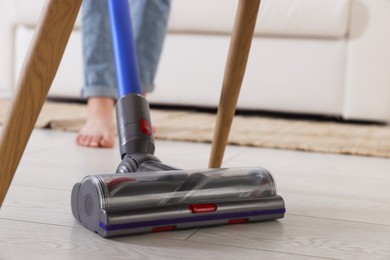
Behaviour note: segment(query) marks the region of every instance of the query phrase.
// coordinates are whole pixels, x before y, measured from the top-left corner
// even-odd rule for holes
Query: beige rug
[[[390,127],[371,125],[341,124],[337,123],[300,120],[277,119],[253,116],[236,116],[231,131],[229,143],[236,145],[308,151],[381,157],[390,158]],[[198,113],[158,110],[151,110],[153,124],[156,128],[155,139],[202,142],[211,142],[215,123],[215,115],[204,113]],[[68,131],[78,131],[85,121],[86,115],[86,105],[47,102],[40,115],[36,127]],[[8,102],[0,100],[0,123],[3,123]]]

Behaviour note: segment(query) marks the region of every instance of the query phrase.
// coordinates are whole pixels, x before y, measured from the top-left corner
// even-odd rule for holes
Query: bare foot
[[[113,117],[114,100],[110,98],[102,97],[93,97],[88,99],[88,110],[87,121],[76,137],[76,143],[81,146],[92,147],[96,148],[97,147],[109,148],[114,146],[116,129],[114,124]]]

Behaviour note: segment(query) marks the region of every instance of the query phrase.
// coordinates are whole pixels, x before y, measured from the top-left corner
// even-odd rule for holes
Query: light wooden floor
[[[261,165],[271,170],[277,182],[279,191],[286,201],[287,213],[286,218],[279,221],[160,233],[110,239],[103,239],[79,225],[72,217],[70,207],[70,192],[73,184],[89,174],[111,173],[119,163],[118,149],[96,150],[78,147],[74,143],[74,134],[41,130],[34,133],[0,214],[0,259],[198,259],[314,259],[390,259],[390,160],[371,158],[308,153],[241,147],[228,147],[223,166],[246,166]],[[210,145],[200,144],[158,141],[156,155],[166,163],[185,168],[205,168],[208,160]]]

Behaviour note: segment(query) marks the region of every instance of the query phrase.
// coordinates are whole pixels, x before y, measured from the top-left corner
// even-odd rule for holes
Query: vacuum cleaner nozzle
[[[285,209],[283,199],[276,194],[275,182],[271,174],[263,168],[234,168],[232,169],[181,170],[150,172],[140,172],[120,174],[87,176],[82,182],[75,185],[72,192],[72,211],[75,218],[84,226],[103,237],[108,237],[133,234],[216,225],[230,224],[278,219],[284,217]]]

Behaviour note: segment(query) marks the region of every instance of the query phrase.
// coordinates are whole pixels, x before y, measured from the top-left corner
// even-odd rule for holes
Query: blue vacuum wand
[[[138,67],[137,64],[136,50],[135,43],[133,39],[132,25],[129,9],[129,0],[110,0],[109,3],[110,18],[112,26],[112,35],[114,51],[116,66],[118,86],[119,96],[120,97],[130,94],[142,94]]]
[[[182,170],[163,164],[154,154],[155,149],[148,102],[142,97],[135,47],[132,32],[128,0],[109,0],[109,4],[118,81],[119,97],[116,107],[120,151],[122,160],[115,174],[97,175],[88,176],[81,182],[74,185],[72,192],[71,204],[74,217],[84,226],[103,237],[108,237],[189,228],[270,220],[283,218],[285,213],[284,201],[276,192],[276,186],[272,175],[262,167],[248,168],[193,170]]]

